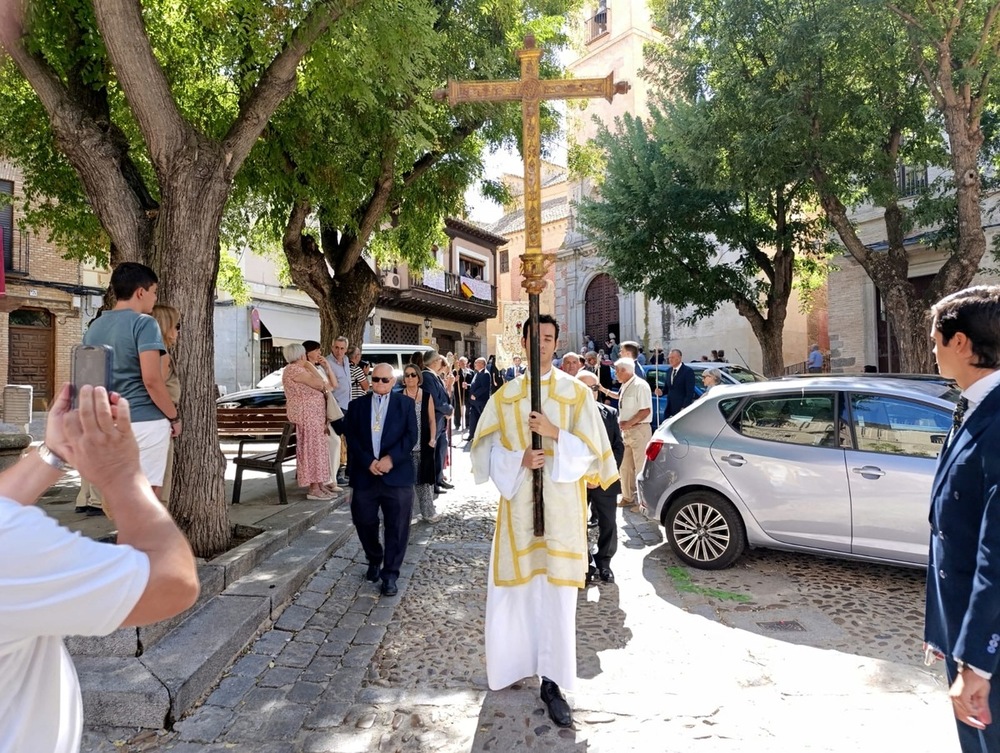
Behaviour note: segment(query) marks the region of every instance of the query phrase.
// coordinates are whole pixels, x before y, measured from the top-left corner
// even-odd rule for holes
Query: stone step
[[[348,504],[332,508],[326,503],[325,516],[304,530],[308,516],[291,516],[288,544],[277,549],[238,578],[226,580],[226,564],[214,565],[223,572],[212,576],[225,582],[225,588],[208,598],[162,635],[150,646],[142,646],[141,655],[122,655],[119,644],[109,646],[119,653],[76,655],[75,661],[83,695],[84,716],[89,726],[161,728],[170,725],[211,689],[228,666],[262,630],[270,627],[301,585],[354,534]],[[282,537],[280,533],[270,539],[265,550]],[[234,563],[231,573],[239,572]]]
[[[258,527],[263,531],[253,538],[198,567],[201,590],[198,602],[188,611],[164,621],[140,628],[123,628],[105,636],[69,636],[64,640],[67,648],[74,657],[106,657],[110,656],[135,657],[147,651],[211,599],[222,593],[224,589],[249,573],[335,509],[348,499],[344,494],[332,502],[305,500],[289,506],[263,520]]]

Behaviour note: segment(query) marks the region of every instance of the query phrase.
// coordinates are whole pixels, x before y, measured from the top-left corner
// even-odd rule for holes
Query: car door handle
[[[860,468],[853,468],[852,472],[862,475],[865,478],[875,479],[886,475],[885,472],[875,466],[867,465]]]
[[[733,466],[738,467],[742,466],[746,463],[745,459],[741,455],[735,454],[731,454],[729,455],[723,456],[719,459],[728,463]]]

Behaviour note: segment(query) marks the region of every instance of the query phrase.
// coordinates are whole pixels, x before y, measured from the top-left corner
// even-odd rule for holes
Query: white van
[[[415,352],[419,351],[426,355],[435,351],[428,346],[409,344],[394,344],[374,343],[362,345],[362,360],[369,363],[373,366],[380,363],[389,363],[392,367],[397,380],[401,380],[404,366],[409,362],[411,357]]]

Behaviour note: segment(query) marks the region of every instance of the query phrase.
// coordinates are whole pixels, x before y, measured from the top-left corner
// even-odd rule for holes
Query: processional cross
[[[527,35],[524,48],[517,53],[521,63],[521,78],[517,80],[493,81],[449,81],[447,89],[435,91],[435,99],[447,99],[450,105],[475,102],[521,101],[523,125],[525,251],[522,257],[522,284],[528,293],[531,328],[529,367],[532,411],[541,412],[539,328],[539,295],[545,288],[544,274],[552,262],[552,255],[543,255],[541,244],[541,171],[540,102],[544,100],[604,97],[610,102],[615,94],[625,94],[631,86],[626,81],[614,82],[612,73],[605,78],[552,80],[539,80],[539,64],[542,52],[536,47],[534,35]],[[533,474],[533,520],[535,537],[544,535],[544,521],[542,491],[542,469],[534,469]],[[542,443],[540,434],[532,433],[532,449],[541,449]]]

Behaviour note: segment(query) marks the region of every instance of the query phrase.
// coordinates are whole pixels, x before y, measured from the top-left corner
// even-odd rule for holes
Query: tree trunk
[[[188,539],[197,556],[210,557],[227,549],[232,538],[224,476],[226,462],[218,443],[214,365],[214,299],[219,257],[218,231],[229,186],[221,175],[221,161],[211,160],[210,150],[200,150],[207,158],[171,175],[164,191],[164,200],[156,222],[156,269],[160,277],[161,301],[179,309],[184,324],[174,353],[183,388],[179,410],[182,417],[182,432],[175,445],[174,491],[171,496],[171,514]]]
[[[376,304],[381,285],[371,267],[361,257],[346,270],[331,277],[329,269],[339,269],[337,262],[354,241],[352,237],[341,237],[337,231],[321,222],[322,251],[313,237],[304,234],[305,221],[310,211],[309,205],[301,202],[292,207],[284,235],[283,248],[289,263],[289,269],[293,282],[314,301],[319,310],[321,327],[320,338],[325,349],[330,348],[335,337],[346,336],[351,344],[362,344],[365,321]]]

